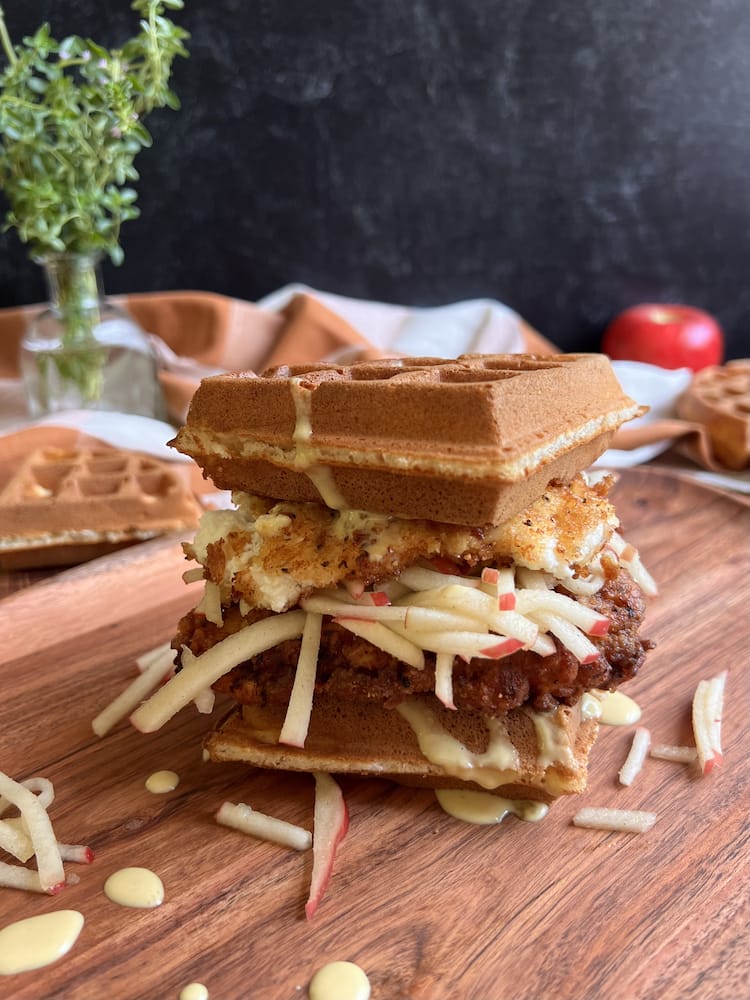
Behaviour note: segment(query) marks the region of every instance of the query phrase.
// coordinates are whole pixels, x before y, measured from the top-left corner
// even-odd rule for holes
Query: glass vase
[[[38,261],[44,269],[49,295],[49,305],[32,320],[21,343],[20,365],[30,416],[37,417],[72,409],[91,409],[115,411],[165,419],[166,411],[157,373],[156,359],[148,337],[127,312],[104,298],[101,280],[101,255],[97,253],[63,253],[46,256]]]

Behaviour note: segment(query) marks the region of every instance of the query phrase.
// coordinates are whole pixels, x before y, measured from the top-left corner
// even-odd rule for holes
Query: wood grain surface
[[[723,767],[703,779],[684,766],[650,759],[632,788],[619,788],[616,778],[633,730],[604,728],[592,754],[590,788],[574,800],[559,800],[543,822],[529,825],[511,818],[498,827],[472,827],[442,813],[430,792],[401,789],[379,781],[342,781],[352,820],[328,892],[312,922],[303,919],[312,858],[217,827],[212,816],[223,800],[244,801],[273,815],[311,827],[314,783],[306,776],[278,775],[201,761],[200,742],[209,720],[187,709],[157,734],[145,737],[123,724],[101,741],[92,736],[89,720],[133,676],[133,656],[171,636],[177,617],[197,599],[179,577],[185,565],[175,542],[150,543],[53,578],[0,601],[0,768],[18,778],[41,773],[54,780],[57,796],[50,813],[60,840],[90,843],[97,855],[92,866],[71,866],[81,880],[54,898],[0,889],[0,924],[61,908],[79,909],[87,922],[71,954],[46,969],[0,979],[0,994],[21,1000],[178,998],[181,987],[196,979],[207,986],[212,1000],[289,1000],[304,996],[313,971],[334,958],[355,961],[370,975],[373,1000],[537,1000],[545,997],[626,1000],[698,997],[713,1000],[745,996],[750,979],[748,867],[750,656],[750,528],[748,507],[725,495],[646,469],[623,472],[615,497],[627,537],[638,545],[662,592],[651,604],[645,633],[659,642],[639,676],[627,689],[643,707],[643,721],[657,742],[690,742],[690,702],[697,681],[729,667]],[[167,901],[156,910],[127,910],[108,901],[101,888],[109,873],[128,864],[150,867],[164,880]],[[639,836],[578,830],[570,818],[582,804],[654,809],[659,816],[652,832]],[[143,787],[148,774],[161,767],[177,770],[182,780],[174,793],[156,797]]]

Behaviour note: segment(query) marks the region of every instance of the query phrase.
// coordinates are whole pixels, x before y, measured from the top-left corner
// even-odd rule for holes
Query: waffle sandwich
[[[273,768],[384,776],[406,784],[479,789],[542,802],[585,787],[588,753],[597,732],[596,692],[613,688],[636,673],[650,644],[639,637],[646,592],[655,589],[636,552],[621,536],[606,482],[591,486],[580,472],[603,452],[616,428],[642,410],[623,393],[606,358],[600,355],[518,356],[464,356],[452,361],[408,358],[347,366],[315,365],[204,379],[173,445],[194,458],[219,488],[233,490],[234,509],[205,513],[194,540],[184,547],[206,581],[203,599],[180,623],[174,643],[180,670],[131,716],[136,727],[150,732],[209,686],[232,696],[237,705],[205,742],[209,757]]]
[[[201,510],[186,481],[174,465],[138,453],[112,448],[90,449],[69,449],[46,447],[32,450],[0,492],[0,569],[12,569],[74,565],[134,543],[175,531],[189,531],[197,525]]]

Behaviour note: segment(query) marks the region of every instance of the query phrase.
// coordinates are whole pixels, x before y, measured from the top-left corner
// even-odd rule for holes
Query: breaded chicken
[[[467,528],[421,520],[408,520],[358,511],[338,512],[313,503],[275,502],[240,493],[233,496],[238,509],[205,513],[194,543],[185,546],[186,554],[204,566],[206,578],[219,586],[223,605],[244,601],[250,607],[282,612],[294,606],[308,591],[334,586],[344,581],[358,581],[366,587],[396,576],[419,560],[447,560],[463,571],[481,564],[516,565],[547,572],[561,583],[602,573],[602,554],[619,521],[607,497],[610,483],[606,480],[592,486],[580,474],[570,484],[551,484],[533,505],[498,527]]]

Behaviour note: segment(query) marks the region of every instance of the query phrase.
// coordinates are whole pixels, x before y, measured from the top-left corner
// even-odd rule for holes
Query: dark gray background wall
[[[750,8],[746,0],[578,0],[189,0],[177,17],[191,33],[191,58],[177,66],[174,85],[184,105],[180,113],[158,112],[148,121],[156,144],[139,158],[141,218],[124,226],[125,264],[104,272],[109,292],[200,287],[253,300],[292,279],[341,293],[413,304],[433,304],[489,295],[507,303],[566,350],[594,349],[609,318],[637,300],[684,301],[712,311],[726,328],[730,357],[750,354]],[[135,22],[126,0],[5,0],[7,22],[16,36],[49,19],[58,38],[75,31],[111,45],[126,38]],[[0,306],[38,301],[43,285],[13,233],[0,237]]]

